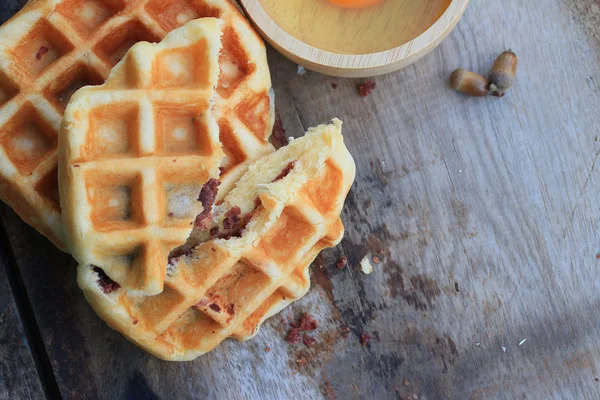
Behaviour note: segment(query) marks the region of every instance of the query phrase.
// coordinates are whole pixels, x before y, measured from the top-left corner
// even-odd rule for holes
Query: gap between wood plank
[[[19,317],[22,322],[24,330],[42,387],[46,398],[53,399],[61,399],[60,392],[40,330],[34,315],[32,307],[28,297],[24,282],[17,264],[15,256],[13,252],[5,225],[4,220],[0,219],[0,245],[2,250],[0,256],[1,262],[4,264],[9,283],[17,309]]]

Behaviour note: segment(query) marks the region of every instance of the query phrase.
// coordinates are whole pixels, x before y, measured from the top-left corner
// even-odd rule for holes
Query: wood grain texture
[[[411,64],[427,54],[446,38],[459,21],[470,0],[453,0],[437,20],[425,31],[402,45],[383,51],[374,50],[367,53],[355,55],[332,53],[305,43],[280,28],[278,24],[267,15],[259,0],[239,0],[257,29],[267,41],[271,45],[288,58],[314,71],[330,75],[342,77],[360,77],[380,75],[398,70]],[[369,35],[377,31],[369,31]]]
[[[62,396],[66,398],[157,398],[264,399],[297,397],[313,399],[405,399],[409,395],[421,399],[600,399],[600,304],[599,254],[600,250],[600,5],[594,0],[481,0],[473,2],[450,37],[421,61],[394,74],[377,78],[377,89],[366,99],[356,95],[357,80],[336,79],[313,73],[297,76],[296,66],[271,50],[269,57],[279,110],[288,135],[300,136],[305,128],[338,117],[344,120],[345,140],[357,163],[357,179],[342,217],[348,230],[340,248],[326,251],[313,265],[313,287],[305,298],[265,323],[257,337],[246,343],[230,341],[192,363],[161,362],[138,349],[97,319],[76,286],[74,262],[25,225],[6,206],[0,209]],[[465,98],[447,88],[446,80],[451,71],[460,66],[485,74],[498,54],[509,47],[518,54],[520,61],[516,87],[503,98]],[[282,320],[307,310],[321,322],[316,334],[319,345],[309,349],[285,344]],[[365,254],[382,253],[372,275],[363,275],[356,265]],[[340,271],[334,265],[341,253],[349,257],[350,266]],[[372,343],[364,349],[359,341],[362,332],[373,333]],[[346,340],[338,333],[341,325],[352,328]],[[301,366],[295,361],[304,357],[309,361]]]
[[[15,399],[41,399],[45,397],[42,386],[31,350],[30,342],[26,336],[20,313],[14,299],[7,274],[8,262],[7,257],[1,257],[0,262],[0,399],[4,400]],[[0,254],[5,255],[10,253],[10,249],[6,248],[3,243],[0,247]]]

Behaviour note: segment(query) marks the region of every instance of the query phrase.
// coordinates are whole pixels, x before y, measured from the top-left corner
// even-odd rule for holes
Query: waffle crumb
[[[351,330],[350,328],[345,326],[341,326],[339,330],[342,337],[342,338],[347,339]]]
[[[305,312],[302,316],[296,323],[290,321],[290,325],[292,328],[288,333],[286,337],[286,341],[290,344],[299,344],[302,340],[304,344],[309,347],[314,344],[316,340],[308,335],[304,335],[304,340],[302,336],[302,332],[312,331],[316,329],[318,325],[317,321],[309,314]],[[311,339],[306,339],[308,337]]]
[[[364,332],[361,335],[361,343],[363,347],[367,347],[367,346],[370,342],[372,337],[370,333]]]
[[[376,88],[376,84],[373,80],[370,80],[366,81],[362,84],[358,86],[358,90],[360,95],[363,97],[365,97],[372,93]]]
[[[303,342],[305,346],[310,347],[312,346],[316,343],[316,339],[310,335],[304,334],[303,338]]]
[[[370,275],[373,271],[373,267],[369,260],[368,256],[366,256],[361,260],[360,264],[362,272],[368,275],[369,273]]]

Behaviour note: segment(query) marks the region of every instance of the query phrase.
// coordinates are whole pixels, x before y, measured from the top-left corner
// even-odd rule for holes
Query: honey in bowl
[[[414,39],[436,22],[448,7],[452,0],[260,0],[261,5],[270,18],[289,34],[307,44],[325,51],[341,54],[366,54],[384,51],[397,47]]]

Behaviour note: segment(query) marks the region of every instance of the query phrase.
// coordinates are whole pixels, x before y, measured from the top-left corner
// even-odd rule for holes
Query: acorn
[[[518,63],[517,57],[513,51],[506,51],[498,56],[489,74],[489,88],[492,95],[500,97],[504,96],[504,92],[513,86]]]
[[[450,75],[449,81],[451,88],[471,96],[480,97],[488,95],[490,91],[489,88],[489,82],[484,77],[480,75],[462,68],[458,68]]]

